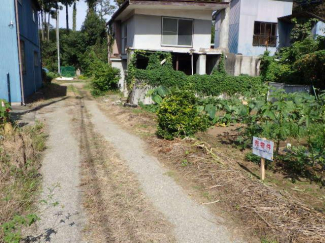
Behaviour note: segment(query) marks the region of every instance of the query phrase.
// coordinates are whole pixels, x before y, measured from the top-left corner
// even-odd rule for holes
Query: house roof
[[[110,25],[130,6],[136,6],[134,5],[143,6],[147,6],[156,7],[160,5],[165,7],[169,6],[182,7],[189,7],[189,6],[205,8],[210,8],[214,10],[220,9],[224,8],[229,5],[229,2],[221,2],[221,0],[126,0],[112,16],[110,20],[109,20],[107,24]]]
[[[291,23],[293,18],[315,18],[325,23],[325,19],[312,13],[308,12],[298,12],[300,13],[295,13],[291,15],[285,16],[278,18],[280,20],[286,22]]]

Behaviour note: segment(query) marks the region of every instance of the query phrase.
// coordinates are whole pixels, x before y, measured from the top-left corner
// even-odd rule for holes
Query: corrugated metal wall
[[[238,52],[238,46],[239,32],[240,12],[241,6],[241,1],[239,0],[235,0],[231,2],[230,6],[231,10],[230,8],[229,36],[229,45],[228,43],[229,51],[230,53],[234,53],[237,54]]]
[[[9,99],[8,95],[7,74],[9,74],[10,80],[10,88],[11,92],[10,97],[12,102],[21,102],[21,95],[19,73],[18,51],[17,44],[16,24],[15,13],[15,9],[14,0],[1,0],[0,11],[0,99]]]
[[[42,86],[41,70],[40,53],[38,30],[38,16],[36,8],[32,5],[32,0],[24,0],[22,5],[18,3],[19,7],[20,36],[20,39],[24,42],[25,56],[26,71],[23,75],[24,83],[24,92],[26,97],[34,93],[38,89]]]

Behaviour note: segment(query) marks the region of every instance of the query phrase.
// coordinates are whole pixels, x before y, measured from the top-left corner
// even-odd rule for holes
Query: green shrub
[[[176,71],[171,68],[167,67],[162,67],[152,70],[144,70],[138,69],[135,73],[135,79],[140,83],[144,83],[156,87],[160,85],[170,88],[190,89],[196,92],[201,95],[208,95],[217,96],[223,93],[226,93],[230,95],[237,93],[243,93],[248,91],[253,90],[257,91],[261,89],[262,85],[261,79],[259,77],[239,76],[235,77],[224,74],[217,72],[211,75],[194,75],[188,76],[184,73],[180,71]]]
[[[11,107],[9,103],[4,99],[0,99],[0,125],[5,123],[9,121],[10,117],[10,113],[9,113],[11,109]]]
[[[264,89],[262,81],[260,77],[240,76],[230,76],[225,73],[223,65],[224,65],[222,60],[218,69],[214,71],[212,75],[187,75],[183,72],[174,70],[171,63],[171,53],[147,53],[143,51],[140,51],[135,53],[129,66],[128,69],[127,81],[130,89],[137,81],[137,84],[146,84],[154,87],[163,86],[167,88],[175,88],[191,90],[200,95],[205,95],[217,96],[223,93],[231,95],[238,93],[243,93],[252,91],[257,93]],[[149,63],[146,70],[136,68],[136,60],[138,55],[146,55],[149,59]],[[161,66],[161,61],[165,59],[167,61]]]
[[[157,112],[158,126],[157,135],[163,138],[171,140],[176,137],[183,137],[195,135],[194,134],[199,131],[203,131],[207,129],[209,125],[208,117],[204,114],[199,112],[198,105],[197,106],[198,101],[194,94],[189,91],[174,91],[171,95],[167,96],[160,105],[160,106]]]
[[[118,87],[119,77],[120,79],[119,70],[115,68],[114,68],[107,64],[102,62],[98,62],[98,65],[96,69],[93,74],[92,85],[92,94],[95,96],[101,95],[106,92],[113,89],[117,89]]]
[[[269,56],[269,52],[265,52],[261,59],[261,76],[263,81],[300,84],[314,85],[319,88],[324,88],[325,86],[323,80],[325,53],[324,46],[325,48],[325,42],[323,37],[319,37],[315,40],[312,38],[307,38],[301,41],[297,41],[289,47],[281,48],[279,53],[274,56]]]
[[[46,75],[47,78],[46,78],[48,82],[50,82],[54,79],[60,76],[58,73],[52,72],[48,72]]]
[[[88,80],[89,78],[83,75],[81,75],[77,77],[79,78],[77,79],[84,80]]]
[[[294,68],[297,69],[299,74],[306,80],[310,80],[311,83],[315,83],[322,84],[321,87],[323,88],[325,87],[324,82],[325,64],[324,66],[325,60],[325,50],[319,50],[321,51],[316,51],[305,55],[300,58],[302,59],[297,60],[294,64]]]

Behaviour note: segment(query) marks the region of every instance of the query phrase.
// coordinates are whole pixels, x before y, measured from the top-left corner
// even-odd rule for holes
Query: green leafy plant
[[[294,125],[293,120],[293,113],[295,109],[295,105],[293,101],[288,100],[288,94],[283,90],[274,90],[270,98],[274,100],[268,102],[261,108],[263,116],[263,125],[262,123],[263,131],[263,135],[268,138],[276,140],[276,153],[279,153],[280,141],[284,141],[290,136],[291,128]]]
[[[101,95],[110,90],[114,90],[118,88],[117,84],[118,84],[120,77],[120,71],[117,69],[110,66],[112,65],[107,64],[96,58],[95,57],[94,62],[91,66],[91,72],[93,76],[91,83],[92,85],[92,95],[97,96]]]
[[[160,104],[161,104],[163,100],[167,95],[171,93],[171,91],[167,88],[163,86],[159,86],[158,88],[152,89],[147,92],[146,96],[151,97],[154,102],[159,105]]]
[[[260,157],[250,152],[251,153],[247,153],[245,156],[245,159],[248,161],[252,162],[256,164],[259,164],[261,159]]]
[[[260,77],[240,76],[236,77],[228,75],[224,72],[224,68],[221,67],[223,62],[221,60],[219,66],[211,75],[187,75],[183,72],[174,70],[172,66],[172,58],[170,53],[163,53],[157,52],[155,53],[139,50],[134,53],[128,68],[127,81],[129,89],[131,91],[134,85],[148,85],[154,87],[162,86],[168,88],[175,88],[191,90],[198,95],[207,96],[217,96],[224,93],[231,95],[238,93],[242,93],[252,91],[257,93],[264,89],[262,82]],[[136,63],[138,56],[146,57],[150,60],[146,69],[136,69]]]
[[[0,125],[5,123],[9,121],[10,117],[10,113],[11,107],[9,103],[5,100],[4,99],[0,99]]]
[[[146,105],[142,103],[144,102],[139,102],[139,105],[142,109],[151,113],[156,113],[159,107],[157,104],[152,104]]]
[[[166,139],[173,139],[176,137],[183,137],[195,135],[194,134],[199,131],[203,131],[207,129],[209,125],[208,117],[204,114],[199,112],[198,107],[198,100],[192,92],[188,91],[174,91],[171,95],[167,96],[160,105],[160,106],[157,112],[158,125],[157,134],[159,136]]]
[[[40,219],[39,218],[36,214],[30,214],[26,216],[23,216],[17,215],[10,221],[2,224],[1,227],[4,233],[4,242],[7,243],[17,243],[21,242],[22,238],[21,231],[23,226],[30,226]]]
[[[294,25],[293,29],[292,29],[290,37],[291,37],[292,42],[304,40],[306,38],[311,35],[311,31],[314,24],[318,22],[318,19],[313,18],[311,19],[306,19],[304,18],[300,19],[294,18],[292,21]]]
[[[283,83],[302,84],[313,85],[319,88],[324,88],[325,86],[323,80],[324,64],[325,55],[324,51],[325,47],[325,42],[323,37],[318,37],[315,39],[311,37],[308,37],[299,41],[295,41],[290,47],[281,48],[275,56],[270,56],[270,52],[265,52],[263,56],[261,56],[261,77],[263,81],[279,82]]]

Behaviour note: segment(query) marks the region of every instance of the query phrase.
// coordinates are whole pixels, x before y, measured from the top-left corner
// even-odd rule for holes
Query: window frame
[[[164,47],[181,47],[192,48],[193,46],[194,28],[194,19],[188,18],[180,18],[174,17],[162,16],[161,19],[161,46]],[[179,20],[184,20],[191,21],[192,24],[191,45],[181,45],[175,44],[177,45],[169,44],[164,44],[163,41],[163,33],[164,19],[176,19],[177,21],[177,42],[178,44],[179,32]]]
[[[122,54],[126,54],[127,51],[125,50],[129,47],[127,47],[128,42],[127,44],[128,38],[128,25],[126,21],[122,26],[121,30],[121,34],[122,48]]]
[[[265,46],[272,47],[277,47],[278,33],[278,23],[274,22],[255,21],[254,20],[253,33],[253,38],[252,43],[253,47],[267,47]],[[266,25],[269,24],[271,25],[271,34],[272,35],[268,36],[267,35],[266,30]],[[259,24],[260,32],[260,34],[255,34],[255,29],[256,24]],[[268,37],[269,42],[267,46],[265,43],[261,43],[261,38],[263,42],[263,37],[265,41],[266,39],[267,41],[267,37]],[[265,25],[265,29],[263,34],[261,34],[262,32],[262,27],[263,23]],[[274,26],[274,31],[275,31],[273,36],[272,32]],[[271,42],[272,38],[274,39],[274,42]],[[259,38],[257,44],[257,38]]]

